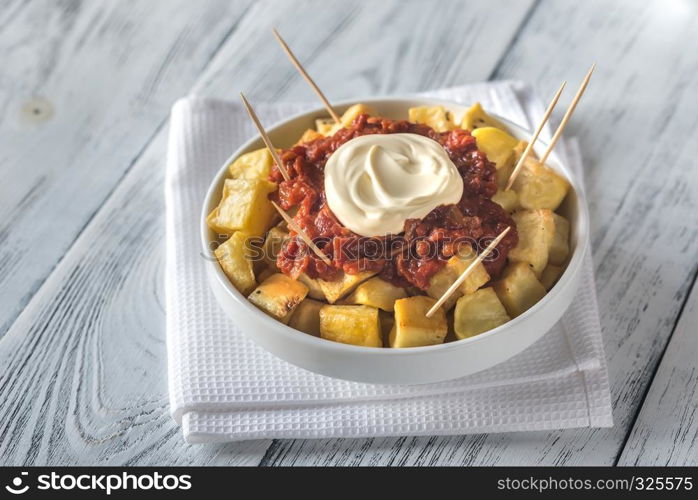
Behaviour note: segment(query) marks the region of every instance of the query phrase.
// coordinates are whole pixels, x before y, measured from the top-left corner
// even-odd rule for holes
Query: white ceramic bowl
[[[360,347],[324,340],[293,329],[269,317],[254,306],[232,286],[215,259],[208,259],[205,264],[212,289],[218,301],[229,316],[244,332],[265,349],[288,362],[308,370],[332,377],[362,382],[392,384],[423,384],[452,379],[477,372],[502,362],[522,351],[536,341],[554,325],[571,303],[579,283],[583,258],[588,246],[589,217],[582,189],[570,170],[553,153],[547,163],[570,181],[572,188],[558,211],[571,221],[570,259],[566,269],[557,283],[541,301],[520,316],[492,330],[471,338],[433,346],[400,349]],[[336,109],[340,113],[354,103],[361,102],[371,105],[382,116],[394,119],[407,119],[408,108],[423,105],[442,105],[460,117],[467,108],[457,103],[425,98],[361,98],[337,104]],[[202,208],[201,219],[201,244],[205,254],[210,253],[210,243],[216,239],[206,224],[206,216],[219,202],[222,185],[227,173],[227,167],[238,155],[264,147],[258,136],[242,145],[221,168],[211,184]],[[315,119],[327,115],[323,108],[293,116],[267,129],[272,142],[278,147],[290,147],[306,129],[313,128]],[[502,118],[517,138],[528,139],[531,133]],[[540,156],[546,146],[539,140],[535,149]]]

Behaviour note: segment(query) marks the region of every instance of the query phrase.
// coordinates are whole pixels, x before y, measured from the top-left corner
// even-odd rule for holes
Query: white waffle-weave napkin
[[[170,404],[173,417],[182,426],[185,440],[194,443],[252,439],[436,435],[612,426],[608,377],[602,343],[591,258],[587,258],[579,293],[561,321],[537,343],[510,360],[488,370],[453,381],[419,386],[362,384],[329,378],[295,367],[262,350],[228,319],[210,292],[199,246],[198,227],[201,204],[211,179],[233,150],[256,132],[239,104],[190,96],[177,102],[172,110],[166,180],[166,222],[167,252],[166,277],[167,339]],[[529,87],[518,82],[488,82],[432,92],[425,94],[468,104],[479,100],[483,106],[530,129],[541,118],[544,109]],[[254,104],[262,121],[268,125],[306,108],[308,104]],[[567,142],[568,162],[581,173],[581,163],[575,141]]]

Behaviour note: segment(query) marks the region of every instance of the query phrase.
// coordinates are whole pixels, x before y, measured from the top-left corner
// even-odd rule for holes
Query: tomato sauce
[[[277,265],[281,271],[295,278],[305,271],[310,277],[333,281],[344,273],[355,274],[364,271],[375,271],[383,278],[399,286],[411,286],[424,290],[428,289],[429,279],[466,243],[480,251],[507,226],[513,227],[484,264],[493,279],[500,274],[509,251],[518,241],[515,224],[506,212],[490,198],[496,193],[495,166],[476,145],[476,140],[468,131],[461,129],[439,133],[427,125],[359,115],[349,128],[341,129],[332,136],[318,139],[284,150],[280,155],[291,179],[285,181],[275,164],[270,177],[280,188],[270,196],[289,212],[295,211],[294,220],[332,261],[332,267],[325,264],[294,232],[278,254]],[[324,190],[324,166],[331,154],[348,141],[363,134],[413,133],[429,137],[442,145],[459,171],[464,181],[463,195],[458,204],[438,206],[423,219],[407,219],[402,234],[383,237],[369,238],[355,234],[340,223],[327,205]]]

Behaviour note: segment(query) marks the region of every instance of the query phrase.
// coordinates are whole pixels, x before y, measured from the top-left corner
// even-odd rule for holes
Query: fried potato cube
[[[515,161],[512,161],[511,163],[495,171],[495,180],[500,191],[505,189],[514,170],[515,166]]]
[[[297,306],[304,300],[308,292],[307,287],[301,283],[281,273],[277,273],[272,275],[264,281],[248,295],[248,300],[261,310],[285,324],[288,322]]]
[[[314,336],[319,337],[320,335],[320,310],[325,304],[318,301],[306,298],[297,307],[290,319],[288,325],[295,329]]]
[[[347,295],[351,292],[361,283],[374,276],[376,272],[365,271],[357,274],[351,274],[345,273],[340,279],[333,281],[318,280],[320,288],[322,289],[325,299],[331,304],[333,304]]]
[[[492,329],[505,323],[511,319],[492,287],[486,287],[478,290],[471,294],[465,295],[458,299],[455,309],[454,320],[454,328],[457,339],[462,339],[471,337]]]
[[[438,132],[443,132],[453,130],[455,126],[451,112],[447,110],[442,106],[421,106],[417,107],[413,107],[408,109],[408,120],[413,123],[421,123],[429,126]]]
[[[483,127],[472,130],[472,135],[476,138],[477,148],[485,153],[490,161],[495,163],[497,170],[513,165],[514,159],[514,149],[518,143],[517,139],[500,129],[493,127]]]
[[[243,231],[252,236],[261,236],[271,224],[275,211],[268,198],[268,194],[276,190],[276,184],[265,180],[255,179],[225,179],[223,198],[218,206],[207,218],[208,226],[220,233],[231,234],[235,231]]]
[[[360,284],[353,293],[350,294],[344,301],[349,304],[360,304],[375,307],[390,312],[394,310],[394,304],[395,300],[406,297],[407,295],[404,289],[394,285],[377,277],[374,277]]]
[[[498,186],[501,190],[504,190],[508,184],[510,178],[524,151],[528,145],[528,142],[524,141],[519,141],[513,149],[513,161],[510,167],[498,170],[495,175]],[[534,162],[538,158],[532,149],[527,156],[527,162]],[[508,192],[512,192],[511,188]],[[517,199],[517,205],[518,203],[518,197]]]
[[[488,160],[495,163],[496,167],[496,180],[498,185],[502,190],[506,186],[515,166],[515,154],[514,149],[518,143],[517,139],[505,132],[495,127],[483,127],[472,130],[472,135],[476,138],[478,149],[484,152],[487,156]]]
[[[320,336],[325,339],[347,344],[371,347],[382,347],[381,328],[378,309],[373,307],[361,305],[324,305],[320,310]]]
[[[312,129],[307,129],[302,135],[298,141],[297,141],[296,145],[307,143],[320,138],[324,138],[324,135]]]
[[[516,224],[519,238],[518,244],[508,254],[509,260],[513,262],[525,262],[531,266],[536,276],[540,276],[543,270],[548,263],[549,250],[555,234],[555,224],[552,211],[545,209],[538,210],[523,210],[515,212],[512,217]]]
[[[270,268],[277,272],[276,262],[277,256],[287,238],[288,240],[289,234],[278,227],[272,227],[267,233],[262,249],[262,261]]]
[[[489,127],[494,127],[509,133],[508,128],[499,120],[487,114],[484,110],[479,102],[477,102],[466,111],[461,122],[461,128],[471,131],[471,132],[478,128]]]
[[[548,263],[558,266],[562,265],[566,260],[569,254],[569,242],[570,226],[569,222],[566,218],[555,213],[553,215],[555,230],[549,251]]]
[[[515,163],[518,162],[523,153],[528,146],[529,142],[521,140],[523,141],[519,141],[513,149],[514,151],[514,159]],[[537,156],[532,148],[526,158],[537,159]]]
[[[426,314],[436,301],[430,297],[422,296],[415,296],[399,299],[395,303],[395,309],[394,324],[389,335],[389,346],[395,348],[415,347],[442,344],[447,334],[448,328],[445,311],[440,307],[431,318],[427,318]]]
[[[546,293],[544,286],[540,283],[532,270],[527,263],[521,262],[516,262],[508,266],[505,270],[501,279],[492,285],[499,299],[511,317],[515,317],[521,314],[537,303]]]
[[[554,172],[552,169],[532,158],[527,158],[513,185],[513,189],[519,194],[519,200],[522,207],[528,209],[545,209],[556,210],[562,202],[569,191],[570,185],[568,181],[563,177]]]
[[[346,128],[349,128],[357,117],[362,114],[375,115],[375,110],[371,107],[365,104],[358,103],[348,108],[343,114],[340,119],[342,126]]]
[[[549,291],[555,284],[564,271],[564,267],[555,265],[548,265],[544,270],[541,276],[540,280],[545,289]]]
[[[506,212],[511,213],[519,207],[518,194],[512,189],[504,191],[506,190],[499,189],[492,197],[491,200],[496,203],[500,205]]]
[[[263,148],[252,152],[244,154],[237,158],[228,168],[231,177],[235,179],[239,178],[246,179],[261,179],[266,180],[270,174],[273,161],[272,157],[267,148]]]
[[[466,246],[459,253],[448,260],[445,266],[431,277],[427,295],[438,300],[459,277],[477,256],[470,246]],[[446,300],[442,306],[445,311],[450,310],[456,302],[458,298],[464,294],[472,293],[489,281],[490,277],[482,263],[478,263],[474,269],[459,288]]]
[[[235,232],[223,243],[217,247],[214,253],[222,269],[233,285],[239,291],[245,296],[254,289],[257,283],[254,275],[252,261],[248,258],[249,252],[247,242],[249,235],[242,232]]]
[[[315,120],[316,128],[317,132],[323,136],[330,136],[342,128],[342,123],[337,123],[331,118],[321,118]]]
[[[301,273],[297,279],[309,288],[308,296],[317,300],[325,300],[325,295],[321,286],[320,285],[320,280],[311,278],[305,273]]]
[[[209,228],[215,232],[219,237],[225,235],[229,235],[233,232],[229,229],[218,224],[218,218],[219,210],[218,206],[211,211],[207,217],[206,221]]]

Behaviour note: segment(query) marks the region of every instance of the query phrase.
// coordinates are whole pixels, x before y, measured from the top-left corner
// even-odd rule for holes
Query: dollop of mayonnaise
[[[329,207],[342,224],[352,231],[362,236],[383,236],[402,232],[405,220],[412,218],[423,218],[437,206],[457,203],[461,198],[463,190],[463,181],[457,169],[442,146],[432,139],[417,134],[400,133],[396,134],[373,134],[357,137],[345,143],[331,155],[325,166],[325,185],[326,197]]]

